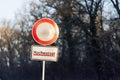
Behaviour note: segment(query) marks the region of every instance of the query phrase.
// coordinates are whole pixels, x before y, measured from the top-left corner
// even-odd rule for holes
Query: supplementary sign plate
[[[34,60],[39,60],[52,61],[56,62],[58,57],[58,47],[52,46],[42,46],[36,45],[32,45],[31,51],[32,49],[31,59]]]

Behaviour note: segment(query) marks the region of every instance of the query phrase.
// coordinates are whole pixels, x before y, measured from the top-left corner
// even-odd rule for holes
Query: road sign
[[[57,40],[59,34],[59,30],[57,24],[52,20],[48,18],[43,18],[39,20],[33,25],[32,31],[32,35],[35,41],[40,44],[43,45],[49,45],[53,43]]]
[[[33,45],[32,48],[32,52],[31,59],[34,60],[39,60],[48,61],[52,61],[56,62],[57,61],[58,53],[58,47],[48,46],[43,46]]]

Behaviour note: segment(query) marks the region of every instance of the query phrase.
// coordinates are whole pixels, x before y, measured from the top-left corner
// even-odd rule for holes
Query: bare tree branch
[[[89,6],[87,2],[87,0],[85,0],[85,2],[87,9],[88,13],[91,14],[91,12]]]
[[[111,0],[111,1],[117,12],[119,16],[120,19],[120,9],[118,0],[113,1],[115,0]]]

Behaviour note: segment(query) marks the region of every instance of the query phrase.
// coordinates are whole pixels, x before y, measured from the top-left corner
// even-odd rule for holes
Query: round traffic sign
[[[39,20],[33,25],[32,32],[33,39],[38,43],[42,45],[49,45],[53,43],[57,40],[59,34],[59,30],[57,24],[52,20],[48,18],[43,18]]]

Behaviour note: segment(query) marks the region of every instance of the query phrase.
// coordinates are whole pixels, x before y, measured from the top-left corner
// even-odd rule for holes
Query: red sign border
[[[57,24],[52,20],[48,18],[43,18],[39,20],[33,25],[32,32],[33,39],[39,44],[44,45],[49,45],[53,43],[57,40],[59,34],[59,30]],[[47,41],[44,41],[40,39],[37,35],[36,31],[38,26],[42,23],[44,23],[45,22],[50,23],[54,28],[55,29],[55,33],[52,39]]]

